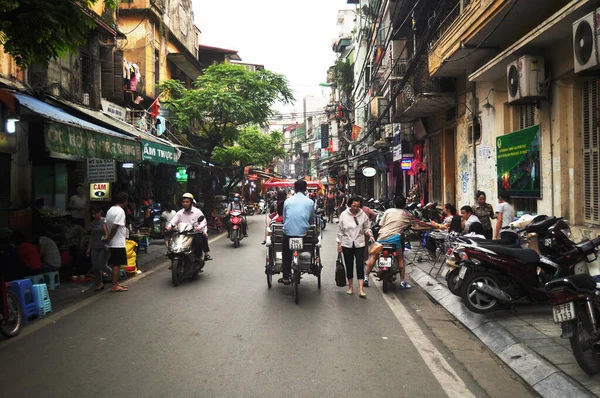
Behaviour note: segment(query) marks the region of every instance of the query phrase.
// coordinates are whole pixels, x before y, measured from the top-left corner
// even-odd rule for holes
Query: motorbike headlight
[[[565,229],[561,229],[560,231],[569,239],[571,239],[572,235],[572,233],[570,229],[571,228],[567,228]]]

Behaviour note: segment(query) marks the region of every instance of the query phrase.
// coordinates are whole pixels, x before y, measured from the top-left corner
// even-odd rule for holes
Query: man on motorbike
[[[236,210],[241,212],[245,217],[245,207],[241,200],[241,196],[239,193],[235,193],[232,202],[228,206],[225,213],[228,230],[230,229],[229,216],[232,211]],[[247,232],[247,227],[246,218],[242,216],[242,232],[244,237],[248,237]]]
[[[181,223],[186,223],[192,225],[195,230],[199,232],[204,232],[207,222],[205,218],[201,221],[198,221],[200,217],[204,217],[204,216],[201,210],[193,205],[194,201],[194,196],[190,193],[184,193],[181,198],[182,209],[178,211],[168,224],[166,229],[169,231],[175,226]],[[195,261],[198,262],[201,260],[203,251],[205,247],[205,241],[208,237],[203,233],[193,235],[193,244],[195,255]]]
[[[410,226],[411,222],[427,227],[433,227],[432,225],[421,221],[405,210],[406,200],[402,195],[395,198],[395,208],[391,208],[385,211],[380,223],[380,226],[377,243],[388,243],[395,244],[401,280],[400,289],[411,289],[411,285],[406,282],[405,277],[405,268],[403,256],[404,250],[404,243],[402,237],[402,233]],[[364,286],[368,286],[368,280],[370,273],[374,266],[378,255],[376,254],[370,256],[365,274],[364,282]]]

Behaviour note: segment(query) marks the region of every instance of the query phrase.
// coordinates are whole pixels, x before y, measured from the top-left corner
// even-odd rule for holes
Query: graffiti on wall
[[[468,185],[471,175],[470,176],[469,165],[467,155],[463,153],[459,159],[458,166],[458,178],[461,183],[462,193],[466,193],[468,189]]]

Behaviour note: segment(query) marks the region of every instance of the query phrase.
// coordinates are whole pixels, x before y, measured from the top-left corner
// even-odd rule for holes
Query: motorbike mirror
[[[198,222],[201,222],[205,220],[205,216],[201,216],[198,218]]]

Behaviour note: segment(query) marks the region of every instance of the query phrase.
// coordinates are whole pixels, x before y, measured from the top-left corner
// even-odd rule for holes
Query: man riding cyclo
[[[247,224],[245,216],[245,206],[242,201],[241,195],[239,193],[235,193],[233,197],[233,201],[229,203],[225,213],[228,231],[230,231],[231,226],[229,221],[230,219],[230,213],[235,210],[236,211],[240,211],[244,217],[242,217],[242,232],[244,237],[248,237],[247,232]]]
[[[194,196],[190,193],[184,193],[181,197],[182,209],[177,212],[176,214],[167,225],[167,230],[170,231],[175,226],[181,223],[184,223],[192,225],[195,231],[202,232],[198,234],[193,235],[193,244],[195,255],[195,260],[198,264],[202,258],[203,249],[205,249],[207,237],[205,233],[207,222],[201,210],[193,205],[194,201]],[[202,217],[201,221],[198,220]]]
[[[403,256],[404,250],[404,243],[401,235],[409,228],[412,223],[425,227],[436,228],[432,225],[421,221],[405,210],[406,202],[406,198],[400,196],[395,198],[395,208],[391,208],[386,210],[380,222],[381,227],[378,234],[378,238],[377,242],[383,244],[395,244],[401,279],[400,289],[411,289],[411,285],[406,282],[405,277],[405,268]],[[364,280],[364,286],[368,286],[370,273],[373,268],[378,257],[379,253],[372,254],[368,260]]]

